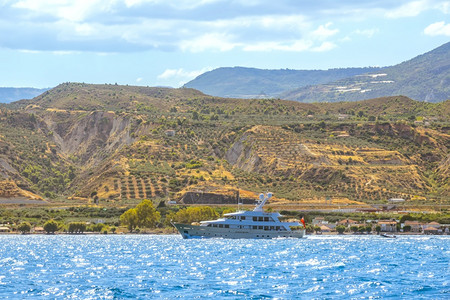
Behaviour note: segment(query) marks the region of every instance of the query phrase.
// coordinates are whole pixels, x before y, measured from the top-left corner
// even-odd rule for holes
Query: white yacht
[[[241,211],[225,214],[223,218],[215,220],[205,221],[200,222],[200,225],[190,225],[178,223],[173,223],[184,239],[195,238],[219,238],[240,239],[244,238],[259,239],[284,238],[302,238],[305,233],[304,223],[302,226],[299,222],[281,222],[278,218],[282,216],[277,212],[264,212],[263,207],[267,200],[271,198],[272,194],[267,192],[267,195],[261,194],[259,198],[259,202],[253,211]]]

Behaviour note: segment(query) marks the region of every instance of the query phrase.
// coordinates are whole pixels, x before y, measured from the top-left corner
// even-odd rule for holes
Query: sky
[[[64,82],[111,83],[134,85],[179,87],[203,73],[216,68],[240,66],[267,69],[320,69],[394,65],[434,49],[450,40],[450,0],[275,0],[63,0],[0,0],[0,86],[48,88]]]

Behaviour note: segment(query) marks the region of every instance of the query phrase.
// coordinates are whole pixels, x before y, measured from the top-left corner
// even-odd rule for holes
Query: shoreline
[[[110,232],[106,233],[96,232],[70,233],[65,232],[47,233],[43,232],[31,233],[9,232],[0,232],[0,236],[5,235],[49,235],[47,236],[64,235],[78,236],[89,235],[100,235],[104,236],[109,235],[179,235],[179,232],[159,231],[152,231],[150,232],[141,232],[137,233],[133,232],[119,232],[114,233]],[[413,232],[383,232],[379,234],[362,234],[346,233],[340,234],[336,232],[330,232],[328,233],[317,234],[315,233],[309,234],[305,234],[305,236],[368,236],[382,236],[382,234],[386,234],[390,236],[450,236],[449,234],[429,234]]]

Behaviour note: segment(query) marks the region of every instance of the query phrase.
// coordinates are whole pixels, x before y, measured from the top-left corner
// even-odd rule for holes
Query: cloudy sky
[[[242,66],[269,69],[321,69],[364,66],[384,66],[396,64],[433,49],[450,41],[450,0],[338,0],[119,0],[0,0],[0,86],[26,87],[53,87],[62,82],[111,83],[156,86],[179,86],[206,71],[219,67]]]

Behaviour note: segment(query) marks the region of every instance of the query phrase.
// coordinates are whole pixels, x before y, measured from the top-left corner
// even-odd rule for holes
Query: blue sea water
[[[206,240],[184,240],[177,236],[129,235],[55,235],[0,235],[0,299],[141,299],[145,298],[168,299],[222,298],[235,299],[292,299],[355,298],[450,299],[450,237],[402,236],[396,239],[388,239],[376,236],[309,236],[305,239],[239,240],[210,239]]]

